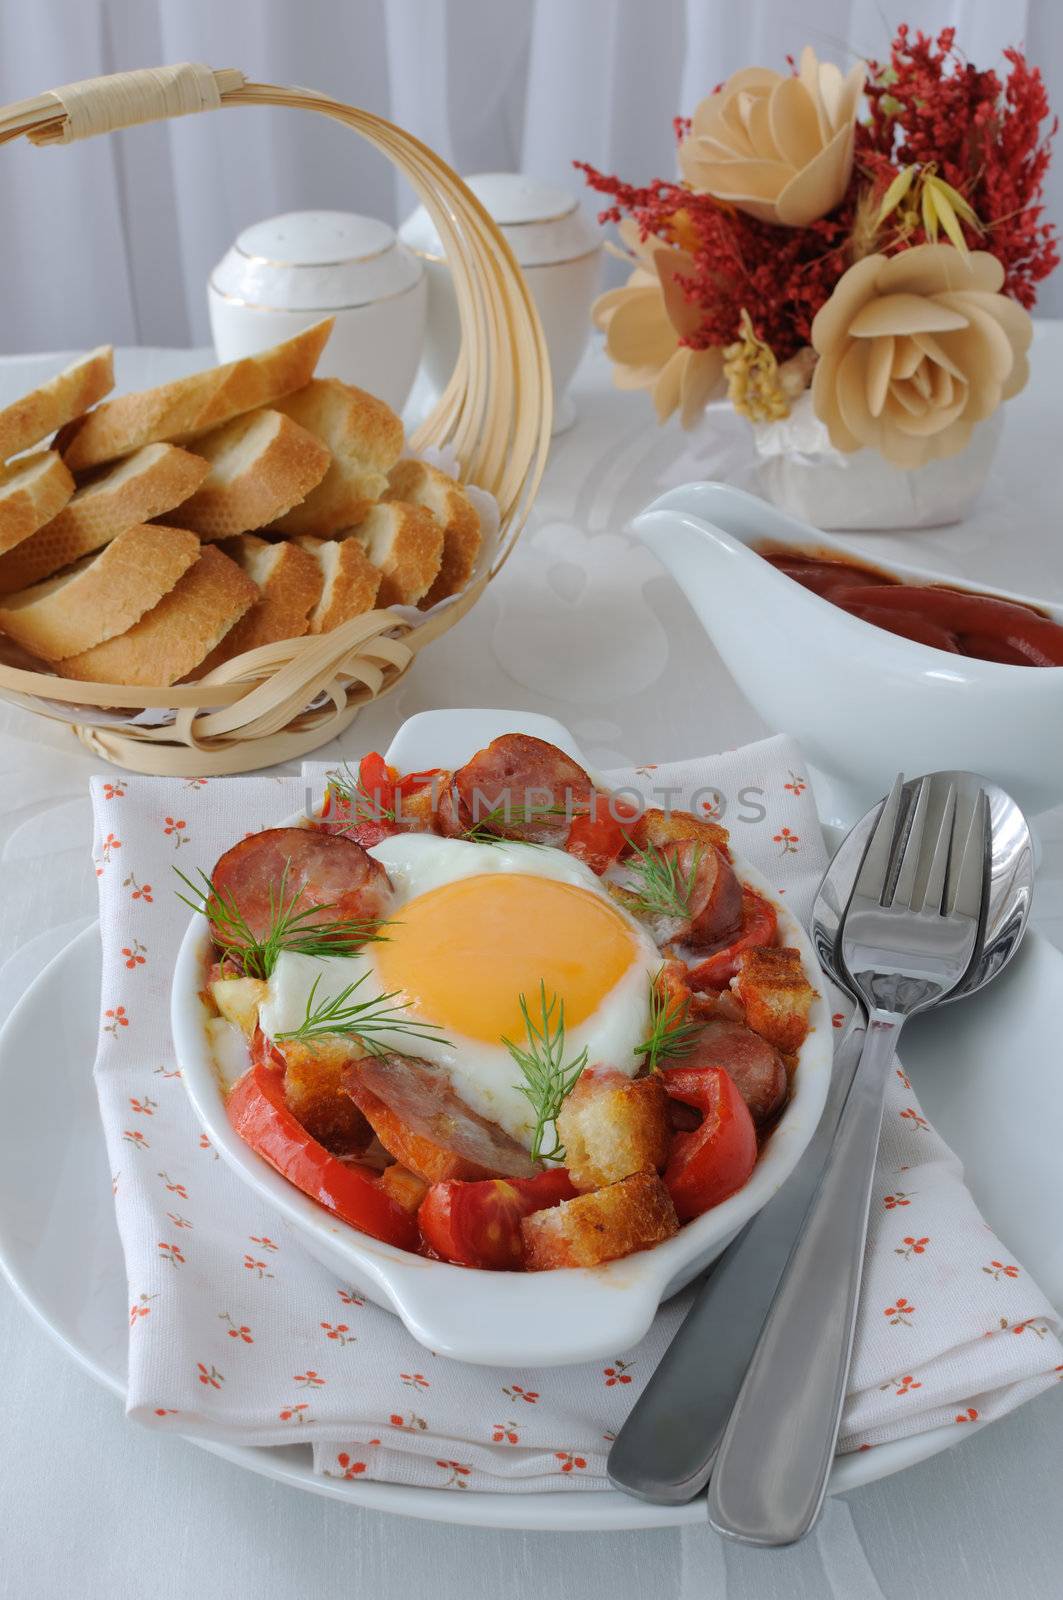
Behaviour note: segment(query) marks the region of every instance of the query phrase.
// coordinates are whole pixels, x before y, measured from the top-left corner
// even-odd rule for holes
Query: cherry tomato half
[[[734,1081],[724,1069],[716,1067],[676,1067],[661,1072],[662,1083],[670,1097],[703,1113],[700,1125],[691,1131],[674,1133],[669,1161],[663,1176],[681,1223],[702,1214],[741,1188],[751,1175],[757,1158],[757,1140],[753,1119]]]
[[[418,1212],[423,1241],[440,1258],[463,1266],[491,1270],[520,1270],[524,1261],[520,1223],[523,1218],[577,1196],[565,1169],[548,1170],[530,1179],[495,1179],[477,1182],[448,1181],[432,1185]]]
[[[232,1127],[249,1146],[295,1186],[345,1222],[379,1240],[407,1250],[417,1250],[419,1239],[416,1217],[402,1208],[381,1186],[378,1176],[369,1170],[339,1160],[309,1135],[286,1105],[282,1075],[259,1058],[235,1085],[228,1098],[227,1111]]]
[[[590,867],[598,876],[602,876],[619,857],[627,844],[627,836],[637,812],[635,808],[617,800],[598,793],[595,797],[595,807],[592,812],[576,815],[572,821],[565,847],[566,851]]]

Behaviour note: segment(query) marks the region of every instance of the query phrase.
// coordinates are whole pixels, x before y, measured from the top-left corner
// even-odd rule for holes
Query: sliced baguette
[[[369,558],[382,574],[378,602],[382,607],[397,604],[416,605],[425,597],[440,571],[444,541],[443,528],[431,512],[419,506],[394,501],[374,506],[352,536],[362,544]]]
[[[61,675],[79,680],[145,686],[169,685],[193,672],[259,597],[253,580],[217,548],[208,544],[173,588],[127,632],[60,662],[57,668]]]
[[[268,409],[252,412],[197,440],[196,449],[209,463],[209,472],[199,489],[180,507],[181,522],[208,539],[220,539],[263,526],[300,501],[326,475],[331,459],[329,453],[310,433],[279,411]]]
[[[209,470],[208,464],[199,457],[170,444],[152,444],[95,476],[81,487],[53,519],[0,558],[0,596],[34,584],[97,549],[128,528],[149,521],[175,508],[197,488]]]
[[[243,413],[265,406],[308,383],[334,322],[331,318],[318,323],[285,342],[249,357],[174,381],[158,388],[118,397],[63,430],[57,443],[70,468],[75,472],[119,458],[148,443],[163,441],[180,442],[218,427]]]
[[[358,524],[387,488],[387,474],[402,452],[404,437],[401,419],[382,401],[364,391],[335,379],[315,379],[276,407],[316,437],[331,452],[332,460],[326,476],[304,501],[272,524],[274,531],[327,536]]]
[[[479,514],[457,481],[423,461],[408,458],[397,463],[389,473],[389,487],[382,497],[386,502],[399,501],[424,507],[433,513],[443,528],[444,539],[442,559],[438,575],[420,604],[422,610],[463,589],[472,575],[482,539]]]
[[[225,543],[225,551],[254,581],[259,592],[256,602],[235,625],[202,665],[202,671],[207,672],[220,663],[259,646],[304,635],[308,632],[310,614],[320,599],[324,582],[323,570],[312,554],[289,542],[271,544],[251,534],[243,534]]]
[[[114,383],[113,348],[104,345],[74,362],[50,380],[0,411],[0,461],[6,460],[38,443],[79,417],[111,390]]]
[[[370,561],[357,539],[325,540],[300,535],[293,543],[313,557],[318,564],[322,575],[322,588],[319,600],[310,615],[309,632],[313,634],[327,633],[349,619],[374,609],[381,584],[381,573]]]
[[[125,632],[170,590],[199,557],[200,546],[195,534],[184,530],[142,525],[126,530],[95,556],[87,557],[64,574],[7,597],[0,611],[0,627],[23,646],[50,662],[79,653]]]
[[[7,552],[33,535],[63,509],[74,492],[74,479],[56,451],[45,451],[23,458],[0,470],[0,551]]]

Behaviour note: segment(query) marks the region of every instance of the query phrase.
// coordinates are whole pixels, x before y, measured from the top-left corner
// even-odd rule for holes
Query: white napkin
[[[175,896],[174,864],[193,877],[243,833],[276,824],[321,793],[324,766],[295,777],[188,780],[111,776],[93,780],[104,965],[96,1078],[129,1282],[130,1320],[128,1410],[137,1420],[181,1432],[265,1446],[297,1439],[312,1443],[319,1472],[435,1487],[528,1490],[604,1487],[608,1445],[683,1318],[690,1292],[664,1307],[643,1344],[593,1365],[532,1371],[468,1367],[429,1353],[392,1317],[335,1280],[217,1156],[198,1127],[180,1083],[168,1027],[169,980],[188,914]],[[900,1069],[888,1099],[873,1199],[867,1270],[841,1449],[860,1449],[946,1422],[969,1423],[1002,1415],[1056,1380],[1063,1362],[1057,1314],[973,1206],[956,1159],[928,1125]],[[612,783],[673,790],[673,804],[713,803],[736,844],[804,919],[826,860],[800,753],[791,740],[776,738],[707,760],[609,774]]]

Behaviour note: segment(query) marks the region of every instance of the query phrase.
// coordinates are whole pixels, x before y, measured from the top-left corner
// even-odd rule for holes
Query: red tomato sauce
[[[1063,666],[1063,628],[1034,607],[992,596],[939,585],[921,585],[907,582],[877,569],[798,552],[761,552],[764,559],[792,579],[844,610],[880,628],[949,653],[1006,664],[1041,667]]]

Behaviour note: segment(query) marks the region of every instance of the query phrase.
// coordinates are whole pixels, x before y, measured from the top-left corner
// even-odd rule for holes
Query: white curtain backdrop
[[[0,101],[4,104],[77,79],[147,65],[191,59],[240,68],[258,80],[307,85],[383,114],[412,130],[463,172],[519,168],[578,188],[571,162],[577,156],[638,181],[674,170],[671,122],[735,69],[753,63],[778,66],[806,42],[843,64],[858,54],[882,57],[898,20],[932,31],[953,22],[968,58],[983,66],[999,64],[1002,48],[1020,43],[1044,72],[1054,103],[1063,110],[1063,4],[1058,0],[435,0],[0,0]],[[291,209],[331,206],[401,220],[414,200],[384,161],[347,131],[305,114],[255,108],[196,117],[59,150],[7,146],[0,153],[0,353],[73,348],[102,342],[180,345],[209,342],[205,295],[206,275],[239,230],[254,220]],[[1063,315],[1063,271],[1041,289],[1040,314]],[[1050,182],[1050,212],[1063,223],[1063,141]]]

